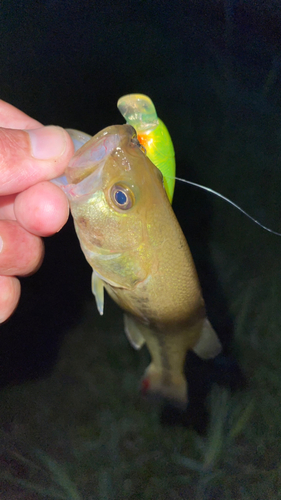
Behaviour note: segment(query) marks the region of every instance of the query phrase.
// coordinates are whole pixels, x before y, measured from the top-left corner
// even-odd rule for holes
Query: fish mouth
[[[95,136],[76,152],[70,161],[65,173],[67,179],[69,183],[77,184],[94,172],[106,159],[118,145],[120,142],[120,137],[118,133],[110,134],[109,127]]]
[[[102,186],[102,174],[103,168],[109,156],[115,152],[122,143],[136,140],[136,130],[130,125],[118,125],[109,127],[97,134],[85,144],[75,153],[66,169],[65,174],[68,184],[61,187],[71,202],[76,200],[75,199],[92,194]]]
[[[92,194],[99,189],[102,185],[102,171],[104,164],[103,162],[94,172],[89,175],[79,182],[67,184],[66,186],[61,186],[62,189],[68,197],[69,201],[73,202],[79,200],[84,196],[87,197]]]

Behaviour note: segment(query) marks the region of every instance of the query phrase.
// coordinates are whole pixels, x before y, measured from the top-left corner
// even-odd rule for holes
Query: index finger
[[[43,125],[36,120],[32,118],[12,105],[0,99],[0,127],[10,128],[15,129],[31,129],[38,128]]]

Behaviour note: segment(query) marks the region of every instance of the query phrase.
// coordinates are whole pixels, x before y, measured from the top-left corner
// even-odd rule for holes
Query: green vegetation
[[[280,355],[280,277],[276,275],[267,280],[271,292],[265,299],[262,292],[265,281],[251,283],[233,304],[233,312],[236,318],[236,346],[248,376],[248,388],[232,395],[224,388],[215,385],[208,399],[210,418],[207,436],[199,436],[193,430],[180,427],[160,427],[158,415],[159,409],[141,400],[137,390],[139,378],[148,361],[146,352],[139,353],[132,350],[122,334],[122,318],[115,306],[107,304],[105,318],[97,318],[92,302],[85,310],[85,322],[66,337],[60,360],[52,376],[44,380],[6,389],[1,396],[2,447],[1,452],[1,477],[4,487],[1,493],[3,499],[24,498],[71,499],[175,499],[192,497],[199,500],[213,497],[226,499],[241,498],[280,498],[280,448],[281,388],[279,363]]]

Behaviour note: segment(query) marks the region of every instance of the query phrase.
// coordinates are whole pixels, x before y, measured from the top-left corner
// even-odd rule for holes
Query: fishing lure
[[[152,101],[148,96],[141,94],[129,94],[122,97],[118,100],[117,106],[122,115],[125,119],[127,123],[133,126],[137,133],[137,137],[140,143],[145,149],[146,154],[150,160],[162,173],[164,180],[164,186],[170,202],[172,202],[175,184],[175,154],[173,144],[169,133],[165,125],[162,120],[158,118],[155,107]]]

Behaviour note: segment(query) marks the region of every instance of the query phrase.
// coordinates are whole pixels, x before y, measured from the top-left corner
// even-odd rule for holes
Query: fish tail
[[[141,393],[146,397],[157,400],[162,399],[172,402],[176,406],[182,409],[186,408],[188,401],[188,397],[187,395],[188,391],[187,382],[183,374],[179,373],[171,377],[170,373],[166,374],[162,371],[158,370],[152,361],[146,370],[141,382]]]

